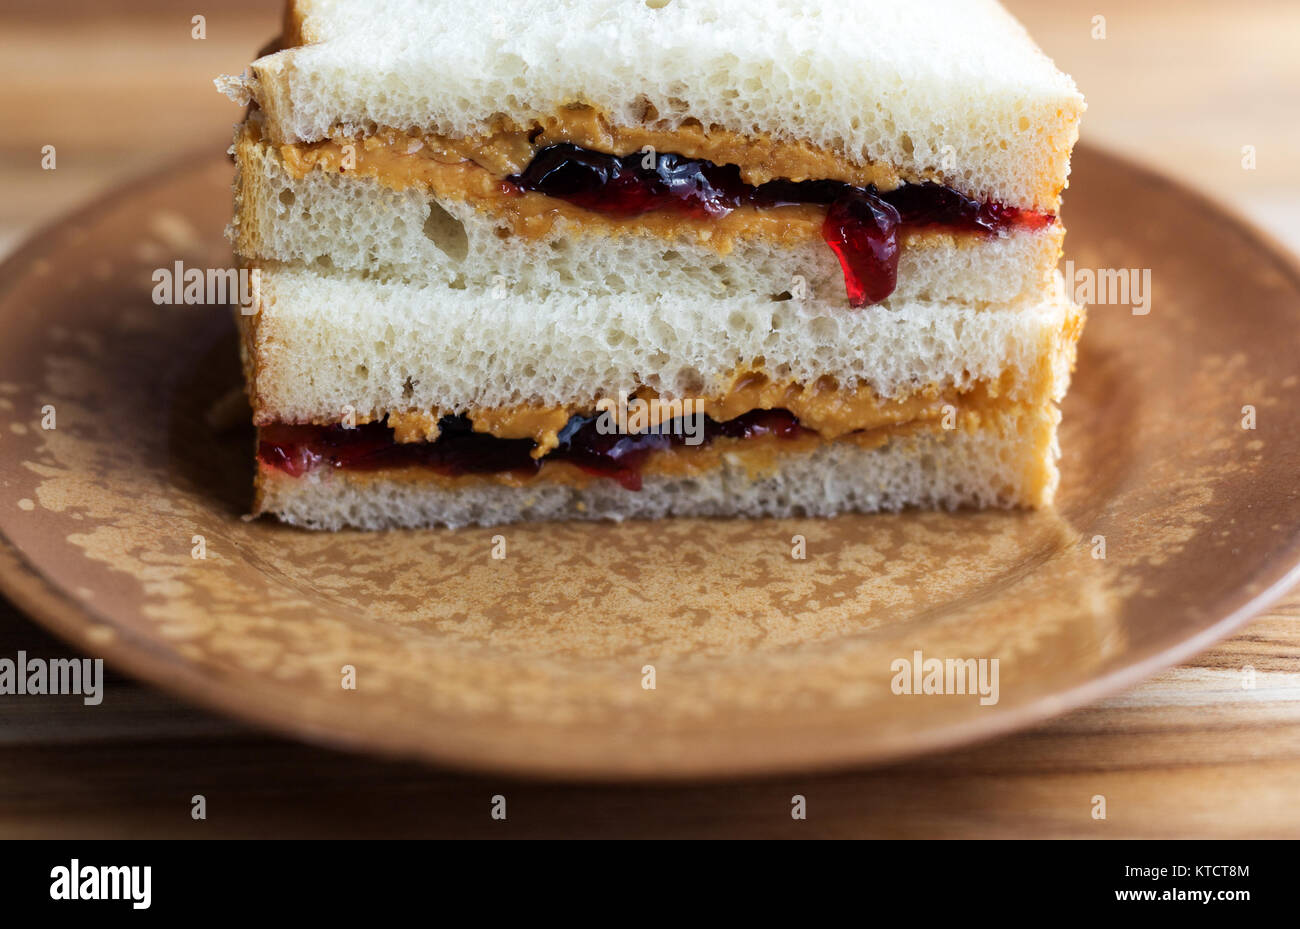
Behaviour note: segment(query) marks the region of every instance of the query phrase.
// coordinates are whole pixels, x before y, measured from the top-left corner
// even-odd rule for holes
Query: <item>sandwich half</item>
[[[431,0],[290,2],[278,49],[218,85],[250,108],[234,139],[236,213],[230,235],[241,261],[260,272],[257,312],[239,315],[247,386],[259,430],[257,511],[312,528],[495,524],[526,519],[658,517],[672,515],[817,515],[918,506],[1046,506],[1055,491],[1057,406],[1067,387],[1083,316],[1065,297],[1054,272],[1064,233],[1058,215],[1083,98],[997,3],[942,0],[840,4],[697,0],[460,4]]]

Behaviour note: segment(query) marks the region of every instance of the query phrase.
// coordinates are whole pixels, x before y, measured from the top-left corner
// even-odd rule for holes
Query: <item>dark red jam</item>
[[[671,209],[700,218],[721,217],[742,206],[765,208],[799,204],[823,205],[829,207],[822,233],[843,267],[850,305],[859,307],[885,299],[895,288],[899,249],[898,229],[938,227],[948,230],[991,234],[1014,228],[1039,229],[1053,223],[1053,215],[970,199],[950,187],[930,182],[903,185],[889,192],[832,181],[773,181],[755,186],[743,182],[738,166],[717,164],[670,153],[650,155],[639,152],[619,157],[564,143],[541,148],[524,171],[507,179],[517,190],[538,192],[616,217],[633,217],[655,210]]]
[[[894,207],[868,192],[855,189],[833,201],[823,223],[823,237],[837,257],[843,270],[850,306],[857,307],[877,303],[887,298],[896,287],[899,247],[896,231],[900,223],[900,214]]]
[[[262,463],[296,477],[322,467],[355,470],[369,470],[421,466],[449,476],[514,472],[524,476],[536,473],[542,462],[530,456],[535,444],[531,439],[504,439],[474,431],[465,416],[448,416],[439,421],[440,435],[434,442],[397,443],[386,423],[376,422],[349,429],[342,426],[272,425],[261,429],[258,454]],[[637,434],[604,434],[597,428],[597,417],[574,415],[558,435],[559,445],[543,459],[568,461],[590,474],[613,478],[628,490],[641,490],[641,468],[656,450],[687,444],[687,437],[678,424],[665,424],[659,431]],[[786,410],[756,410],[722,423],[705,416],[703,435],[704,445],[719,437],[741,439],[770,435],[787,440],[805,432],[793,415]]]

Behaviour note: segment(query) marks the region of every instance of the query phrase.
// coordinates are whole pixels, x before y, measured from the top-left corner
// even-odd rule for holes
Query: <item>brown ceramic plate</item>
[[[717,775],[845,766],[931,750],[1021,727],[1122,688],[1218,640],[1282,590],[1300,559],[1300,270],[1272,242],[1198,196],[1148,172],[1087,148],[1078,153],[1068,212],[1070,256],[1078,267],[1151,269],[1150,314],[1093,306],[1062,428],[1064,477],[1055,511],[1038,513],[924,513],[814,520],[535,525],[496,530],[315,534],[242,518],[250,499],[251,430],[210,427],[207,412],[239,382],[231,323],[224,307],[153,305],[151,273],[161,266],[225,267],[231,166],[219,156],[191,162],[96,205],[36,239],[0,270],[0,586],[36,619],[91,654],[195,701],[300,737],[329,744],[531,774],[606,778]],[[895,696],[891,663],[917,650],[926,657],[999,659],[999,702],[982,706],[977,696]],[[792,559],[792,536],[806,536],[807,559]],[[355,667],[356,690],[341,687],[342,666]],[[506,536],[506,558],[491,558],[496,534]],[[655,689],[643,689],[644,666],[654,665]]]

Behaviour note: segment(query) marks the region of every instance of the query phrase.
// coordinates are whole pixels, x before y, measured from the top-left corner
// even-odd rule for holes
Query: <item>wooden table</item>
[[[1117,697],[1024,733],[949,754],[873,771],[729,784],[623,787],[527,784],[344,755],[265,736],[112,674],[103,706],[86,713],[77,698],[0,698],[0,836],[638,836],[1033,837],[1300,836],[1300,595],[1291,594],[1230,641]],[[205,5],[207,39],[191,39],[191,9],[164,0],[39,2],[11,0],[0,14],[0,106],[8,117],[0,145],[0,253],[85,199],[197,147],[222,145],[239,113],[211,89],[211,75],[239,71],[278,22],[273,4],[251,0]],[[1300,7],[1290,0],[1237,4],[1228,16],[1215,0],[1095,3],[1018,1],[1008,4],[1090,98],[1084,136],[1168,171],[1234,205],[1300,249],[1300,93]],[[0,654],[69,655],[69,651],[0,600]],[[500,792],[510,799],[507,823],[489,819],[490,797]],[[790,820],[789,797],[808,796],[809,820]],[[58,171],[40,172],[40,148],[57,145]],[[190,819],[190,797],[207,797],[207,821]],[[1091,797],[1106,795],[1108,819],[1091,818]],[[1243,145],[1256,146],[1257,170],[1241,169]],[[1097,12],[1106,15],[1106,39],[1092,38]],[[1241,668],[1257,670],[1256,688],[1243,690]]]

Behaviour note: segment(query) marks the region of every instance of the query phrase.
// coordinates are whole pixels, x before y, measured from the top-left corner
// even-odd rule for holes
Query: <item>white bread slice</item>
[[[1057,483],[1055,431],[1059,413],[1051,403],[1038,409],[988,420],[987,427],[976,431],[923,432],[895,437],[882,447],[868,448],[846,441],[826,443],[811,451],[780,455],[774,472],[755,478],[741,465],[727,462],[708,472],[687,477],[646,475],[641,491],[628,491],[611,479],[595,479],[581,487],[544,480],[545,471],[522,488],[487,481],[451,488],[408,472],[358,472],[319,470],[297,478],[264,466],[259,469],[257,514],[273,514],[289,524],[313,529],[489,526],[527,520],[658,518],[668,516],[829,516],[846,512],[892,511],[907,507],[1041,507],[1051,502]]]
[[[1083,313],[1064,299],[1059,276],[1043,302],[978,309],[966,304],[913,302],[894,308],[833,308],[746,294],[723,299],[679,294],[602,296],[569,292],[524,299],[469,288],[367,279],[359,274],[324,273],[292,265],[262,268],[258,313],[241,318],[248,385],[256,422],[336,422],[350,412],[372,418],[395,412],[583,404],[642,386],[654,387],[664,399],[701,397],[722,389],[734,373],[756,366],[773,379],[808,385],[828,375],[844,389],[867,383],[882,398],[904,397],[930,384],[966,390],[980,384],[998,384],[1005,400],[1035,404],[1064,395]]]
[[[729,298],[743,294],[774,296],[801,286],[806,299],[843,309],[846,299],[843,275],[837,260],[820,235],[793,244],[759,238],[736,241],[726,254],[688,228],[672,238],[654,233],[633,219],[618,235],[591,235],[580,223],[561,219],[541,238],[501,237],[502,219],[462,199],[411,188],[397,191],[370,177],[315,171],[296,179],[285,168],[276,147],[241,135],[236,144],[236,213],[230,232],[237,254],[255,261],[296,262],[459,288],[507,288],[514,293],[574,292],[613,296],[642,291]],[[961,301],[979,305],[1036,299],[1047,287],[1059,255],[1065,228],[1058,222],[1042,231],[1019,231],[997,237],[926,230],[905,234],[895,291],[882,305],[887,308],[917,301]]]
[[[523,124],[551,115],[568,102],[593,105],[622,127],[652,123],[672,131],[688,119],[755,138],[806,142],[856,163],[892,165],[904,179],[937,179],[968,195],[1056,213],[1084,103],[1073,82],[1046,58],[1016,21],[995,0],[644,0],[509,0],[468,4],[452,0],[297,0],[289,5],[290,41],[310,43],[260,58],[244,78],[222,78],[217,85],[239,101],[254,100],[266,117],[270,138],[284,142],[319,140],[337,128],[353,136],[384,127],[466,137],[481,133],[497,113]]]

